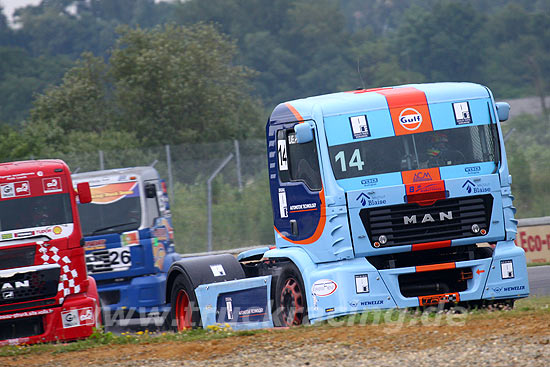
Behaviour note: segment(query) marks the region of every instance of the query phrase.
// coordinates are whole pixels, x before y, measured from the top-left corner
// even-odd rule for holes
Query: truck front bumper
[[[0,340],[0,345],[7,345],[30,344],[60,341],[67,341],[86,338],[94,332],[94,328],[99,327],[99,306],[94,298],[90,297],[85,294],[69,295],[61,306],[34,310],[20,311],[15,313],[0,315],[0,323],[1,333],[3,340]]]

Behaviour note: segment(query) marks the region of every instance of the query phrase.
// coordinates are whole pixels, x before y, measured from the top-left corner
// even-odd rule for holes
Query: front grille
[[[492,247],[482,247],[475,245],[467,245],[465,246],[457,246],[428,250],[389,254],[367,257],[367,260],[378,270],[380,270],[438,264],[452,262],[458,262],[472,260],[483,259],[492,257],[493,251]]]
[[[36,246],[26,246],[22,247],[8,249],[4,249],[0,250],[0,270],[7,269],[30,266],[34,264]]]
[[[398,279],[401,294],[405,297],[416,297],[440,294],[461,292],[467,290],[467,280],[472,278],[472,272],[470,268],[465,268],[461,269],[453,269],[425,272],[421,272],[399,275]]]
[[[13,320],[8,320],[0,321],[0,340],[4,340],[11,339],[27,337],[31,336],[40,335],[44,333],[43,316],[36,316],[32,317],[21,318]]]
[[[385,207],[365,208],[360,211],[360,217],[372,244],[377,243],[378,248],[441,241],[478,236],[480,235],[472,232],[472,225],[477,224],[480,230],[489,232],[493,198],[490,194],[470,197],[455,198],[440,200],[429,206],[423,206],[416,203],[403,204]],[[386,242],[378,240],[382,234],[386,237]]]
[[[57,293],[60,273],[60,266],[49,266],[43,269],[38,268],[35,270],[24,270],[17,272],[10,276],[0,276],[0,305],[24,302],[39,299],[55,297]]]

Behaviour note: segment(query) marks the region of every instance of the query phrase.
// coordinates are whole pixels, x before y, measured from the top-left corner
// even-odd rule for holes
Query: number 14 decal
[[[362,159],[361,158],[359,149],[355,149],[352,155],[348,164],[349,167],[357,167],[358,170],[361,171],[363,170],[364,163]],[[344,151],[339,151],[335,156],[335,161],[340,161],[341,169],[342,173],[347,171],[346,160]]]
[[[286,147],[286,141],[283,139],[279,139],[278,142],[278,156],[279,170],[284,171],[288,170],[288,163]]]

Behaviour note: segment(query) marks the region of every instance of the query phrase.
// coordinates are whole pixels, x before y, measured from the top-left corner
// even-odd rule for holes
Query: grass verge
[[[388,310],[375,310],[357,314],[339,317],[315,324],[307,327],[319,327],[365,325],[405,326],[410,325],[458,325],[462,322],[474,322],[482,319],[511,318],[543,313],[550,316],[550,297],[530,297],[525,299],[518,300],[512,310],[487,309],[471,310],[464,314],[451,310],[425,309],[423,313],[415,309],[403,310],[392,309]],[[0,358],[28,354],[36,354],[47,353],[56,354],[90,349],[107,345],[146,344],[174,342],[206,341],[231,337],[256,335],[269,332],[264,330],[233,331],[228,324],[217,326],[210,326],[206,329],[198,329],[175,333],[171,332],[153,333],[142,331],[117,335],[99,330],[86,339],[68,343],[61,343],[9,346],[0,347]]]

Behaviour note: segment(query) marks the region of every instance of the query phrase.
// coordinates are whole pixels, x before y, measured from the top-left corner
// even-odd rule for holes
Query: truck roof
[[[46,159],[42,160],[32,160],[12,162],[0,163],[0,179],[7,178],[4,176],[9,176],[24,175],[36,172],[41,171],[46,175],[57,173],[59,173],[54,170],[64,169],[68,169],[68,167],[64,161],[56,159]]]
[[[484,86],[478,84],[466,82],[445,82],[441,83],[410,84],[384,88],[364,89],[346,92],[340,92],[294,100],[279,104],[274,110],[270,118],[271,123],[291,121],[296,121],[296,111],[305,120],[312,118],[314,109],[320,108],[325,116],[384,109],[388,109],[388,104],[384,95],[375,92],[403,88],[414,88],[425,93],[428,104],[446,102],[454,100],[467,100],[483,98],[488,98],[490,95],[488,89]]]
[[[119,168],[114,169],[102,170],[78,173],[72,175],[74,181],[83,181],[92,180],[109,176],[128,176],[133,175],[140,176],[144,180],[154,179],[159,177],[156,169],[150,166],[139,166],[135,167]]]

